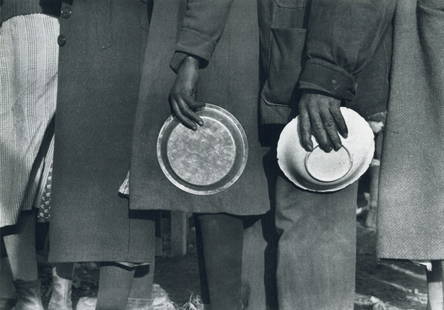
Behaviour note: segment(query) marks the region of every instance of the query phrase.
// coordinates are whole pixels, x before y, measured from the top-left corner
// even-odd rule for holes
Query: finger
[[[311,152],[313,149],[313,145],[311,137],[312,133],[311,130],[311,126],[310,119],[308,113],[309,112],[305,110],[300,113],[300,122],[299,124],[301,144],[306,151]]]
[[[329,140],[326,132],[323,125],[319,110],[316,108],[310,108],[309,110],[310,116],[311,126],[313,134],[322,150],[326,152],[330,152],[332,150],[332,146]]]
[[[190,97],[184,96],[180,98],[179,98],[181,105],[183,114],[185,115],[190,119],[201,126],[203,125],[203,121],[201,117],[197,116],[199,115],[193,111],[192,105],[196,106],[196,102]]]
[[[334,150],[338,150],[342,147],[342,143],[340,139],[336,125],[332,115],[331,114],[328,108],[321,108],[320,113],[324,128],[332,145],[333,145]]]
[[[348,136],[348,130],[347,126],[340,109],[340,106],[333,106],[335,107],[331,107],[330,110],[332,116],[335,121],[337,128],[340,134],[345,138],[349,137]]]
[[[188,119],[182,112],[176,99],[172,99],[171,105],[173,110],[173,112],[177,119],[185,126],[193,130],[197,130],[197,127],[194,122]]]

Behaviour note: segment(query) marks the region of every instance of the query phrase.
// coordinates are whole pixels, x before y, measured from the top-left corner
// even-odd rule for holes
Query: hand
[[[314,136],[319,144],[320,148],[326,152],[329,152],[333,149],[337,151],[342,147],[341,138],[340,140],[339,134],[345,138],[348,136],[348,130],[340,109],[341,101],[332,97],[326,95],[309,93],[304,93],[300,99],[299,103],[300,131],[301,143],[305,150],[309,152],[313,150],[312,135]]]
[[[199,64],[197,59],[191,56],[187,56],[180,65],[175,82],[169,94],[169,100],[172,112],[183,125],[193,130],[197,130],[197,124],[201,126],[203,125],[203,121],[195,112],[197,109],[202,108],[205,104],[195,100],[196,88],[199,76]]]

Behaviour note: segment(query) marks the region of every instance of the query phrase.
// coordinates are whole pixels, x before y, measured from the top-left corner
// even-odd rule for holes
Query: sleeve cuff
[[[298,88],[301,90],[317,91],[329,94],[333,97],[344,100],[352,100],[356,93],[356,87],[357,89],[355,78],[350,74],[338,67],[324,62],[309,59],[305,64],[299,80],[299,84]]]
[[[214,41],[204,37],[198,32],[188,28],[181,28],[179,35],[179,40],[176,45],[175,52],[172,59],[170,63],[171,68],[175,71],[177,70],[183,60],[187,55],[191,55],[199,59],[200,65],[201,68],[206,66],[214,50],[216,44]]]
[[[188,55],[188,54],[181,52],[175,52],[170,62],[170,67],[176,74],[180,66],[183,61]]]

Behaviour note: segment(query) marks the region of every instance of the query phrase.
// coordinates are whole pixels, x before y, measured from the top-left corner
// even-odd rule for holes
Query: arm
[[[189,55],[198,59],[201,67],[204,67],[208,62],[223,32],[230,9],[233,0],[188,0],[186,9],[179,32],[175,53],[170,64],[173,70],[177,71],[184,58]]]
[[[176,49],[170,64],[171,68],[178,74],[170,93],[169,99],[173,114],[187,127],[196,130],[198,125],[203,126],[203,121],[194,111],[204,105],[195,100],[196,87],[199,76],[199,69],[207,65],[212,54],[223,32],[228,15],[230,11],[232,0],[188,0],[186,9],[176,45]]]
[[[313,0],[311,6],[308,27],[306,46],[306,54],[307,58],[300,79],[299,88],[303,94],[299,103],[299,108],[301,119],[301,136],[303,145],[308,151],[312,150],[311,135],[313,134],[323,150],[330,152],[332,148],[336,150],[342,147],[338,132],[343,136],[347,137],[347,128],[340,111],[340,105],[343,100],[352,100],[356,91],[356,76],[371,59],[392,19],[397,0]]]

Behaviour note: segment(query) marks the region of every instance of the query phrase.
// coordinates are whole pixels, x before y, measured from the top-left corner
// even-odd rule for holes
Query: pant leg
[[[264,270],[265,264],[265,252],[267,244],[263,236],[261,221],[257,220],[252,226],[248,227],[244,230],[244,243],[242,259],[242,297],[244,306],[249,310],[266,310],[266,295],[264,278],[265,274]]]
[[[253,218],[252,221],[247,221],[244,233],[244,241],[242,267],[242,280],[243,296],[245,310],[278,310],[277,299],[276,276],[277,254],[277,236],[274,221],[275,213],[271,211],[263,216]]]
[[[242,286],[241,274],[242,270],[243,226],[242,218],[225,214],[201,214],[196,216],[199,227],[199,232],[201,235],[204,264],[211,309],[215,310],[230,309],[237,310],[242,308],[241,290]]]
[[[36,213],[33,211],[23,211],[20,215],[17,225],[11,227],[11,233],[3,236],[4,243],[9,260],[12,273],[14,280],[33,281],[38,280],[37,257],[35,240],[36,242]]]
[[[13,285],[13,279],[11,269],[9,265],[9,261],[6,255],[6,250],[4,249],[3,240],[0,234],[0,305],[2,300],[15,299],[15,289]],[[0,308],[1,310],[1,305]]]
[[[277,276],[279,305],[281,310],[353,310],[355,276],[356,248],[356,229],[355,210],[357,190],[358,185],[354,184],[341,191],[332,193],[314,193],[302,190],[296,187],[283,176],[279,176],[276,185],[276,225],[281,234],[279,239]]]

